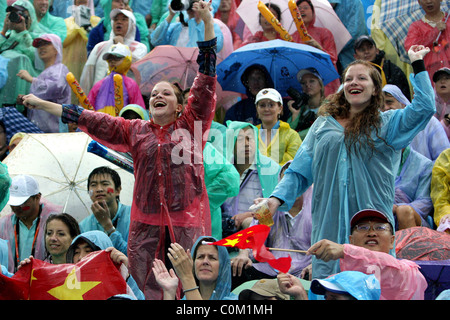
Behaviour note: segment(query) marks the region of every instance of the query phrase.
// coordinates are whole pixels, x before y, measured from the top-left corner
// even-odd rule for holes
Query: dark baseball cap
[[[445,74],[450,75],[450,68],[446,67],[444,67],[436,71],[433,75],[433,82],[437,82],[438,81],[438,77],[443,74]]]
[[[369,36],[367,35],[361,35],[363,36],[358,37],[356,41],[355,40],[354,50],[359,49],[364,42],[368,42],[373,45],[376,46],[376,45],[375,41]]]

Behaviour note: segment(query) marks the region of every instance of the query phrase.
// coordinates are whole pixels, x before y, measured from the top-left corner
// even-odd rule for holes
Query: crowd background
[[[146,80],[159,71],[138,69],[158,47],[197,48],[198,43],[206,42],[209,21],[197,7],[199,1],[139,0],[15,0],[0,0],[0,101],[3,111],[0,115],[0,151],[3,200],[0,235],[2,248],[2,270],[11,276],[28,256],[55,263],[63,263],[68,249],[77,235],[96,230],[107,234],[121,261],[129,267],[132,280],[130,295],[138,299],[199,299],[198,290],[202,299],[257,299],[240,293],[245,288],[266,298],[304,298],[302,287],[307,286],[321,293],[326,283],[311,282],[312,278],[323,279],[336,272],[318,275],[311,268],[312,254],[290,253],[293,259],[290,274],[281,274],[266,263],[259,263],[249,250],[224,249],[208,251],[200,240],[217,240],[259,223],[249,208],[257,198],[270,198],[290,165],[289,173],[299,168],[295,161],[297,151],[312,143],[307,134],[319,126],[315,119],[323,115],[323,107],[344,87],[345,78],[339,77],[325,83],[325,76],[312,66],[300,70],[292,80],[292,86],[300,85],[300,91],[283,95],[267,66],[250,63],[240,78],[246,93],[223,90],[217,82],[214,99],[199,89],[193,78],[176,82],[180,107],[172,120],[189,122],[194,119],[202,121],[202,150],[192,148],[192,160],[200,151],[204,162],[187,173],[171,165],[174,159],[163,158],[151,143],[166,142],[164,135],[134,150],[128,148],[129,138],[118,139],[119,131],[101,131],[104,122],[113,127],[125,126],[120,120],[96,118],[81,121],[62,121],[60,116],[24,106],[28,95],[60,105],[77,104],[115,118],[136,119],[164,126],[151,102],[154,83]],[[399,151],[399,163],[395,167],[394,203],[390,212],[383,212],[382,222],[390,223],[396,242],[385,254],[409,260],[448,261],[450,225],[450,28],[448,4],[438,0],[398,0],[388,6],[419,6],[419,19],[402,24],[406,37],[402,43],[393,43],[383,29],[379,13],[388,5],[386,0],[298,0],[296,4],[311,38],[305,42],[297,30],[291,34],[293,42],[304,44],[328,54],[334,72],[341,76],[354,61],[367,61],[378,71],[382,87],[382,104],[376,112],[389,114],[390,110],[405,110],[425,93],[434,114],[429,120],[424,108],[421,115],[426,123]],[[94,131],[100,142],[126,155],[138,167],[146,156],[158,158],[157,165],[145,179],[137,173],[133,199],[123,200],[120,196],[122,189],[120,176],[107,166],[93,167],[87,181],[87,191],[92,202],[91,213],[61,212],[62,204],[49,202],[32,178],[8,171],[9,161],[22,150],[20,143],[30,134],[79,133],[85,129]],[[212,0],[210,4],[217,59],[212,59],[217,66],[236,50],[245,46],[283,38],[273,25],[261,16],[254,0]],[[287,207],[273,211],[274,224],[266,242],[268,247],[308,251],[313,244],[314,197],[329,197],[322,192],[315,194],[313,184]],[[319,11],[314,7],[325,3],[335,13],[350,35],[348,42],[340,44],[331,30],[317,25]],[[412,80],[417,72],[406,53],[416,44],[431,49],[422,60],[431,85],[430,93],[422,87],[423,80]],[[326,261],[341,259],[340,267],[360,271],[345,255],[367,254],[348,247],[337,251],[329,238],[324,251],[330,250],[335,258],[325,258],[316,252],[312,255]],[[179,207],[169,212],[171,219],[148,219],[145,215],[159,210],[158,190],[162,199],[173,196]],[[220,264],[213,287],[200,273],[192,275],[188,268],[203,264],[214,265],[211,259]],[[284,25],[282,9],[287,7],[287,0],[265,1],[271,13]],[[402,255],[401,249],[421,243],[431,243],[421,258]],[[245,5],[252,10],[258,31],[245,23],[238,8]],[[66,76],[70,71],[91,104],[79,100]],[[416,278],[419,287],[410,286],[406,291],[423,290],[419,295],[397,295],[402,299],[423,299],[425,289]],[[168,188],[156,176],[175,171],[177,175]],[[116,104],[116,75],[122,79],[121,104]],[[341,281],[361,281],[358,275],[344,273]],[[345,221],[346,237],[357,228],[349,221]],[[395,295],[387,294],[381,282],[381,298],[396,299]],[[138,213],[132,213],[132,201],[140,201]],[[129,130],[136,137],[144,132],[136,126]],[[136,257],[141,250],[149,250],[152,255]],[[385,258],[379,260],[382,266],[395,263]],[[215,76],[215,68],[205,67],[209,76]],[[383,192],[367,186],[362,192]],[[64,239],[55,230],[67,228]],[[285,257],[289,253],[273,251],[276,257]],[[213,114],[200,110],[201,101]],[[415,266],[411,263],[403,268],[409,273]],[[30,212],[30,219],[20,219],[25,211]],[[66,226],[50,227],[57,220]],[[82,112],[62,110],[63,118],[72,112]],[[337,242],[341,245],[349,242],[344,238]],[[345,159],[342,154],[334,154],[335,158]],[[443,253],[430,258],[435,250]],[[143,186],[149,181],[155,181],[155,185]],[[69,214],[51,218],[52,214]],[[143,208],[143,203],[156,208]],[[143,228],[149,224],[159,228]]]

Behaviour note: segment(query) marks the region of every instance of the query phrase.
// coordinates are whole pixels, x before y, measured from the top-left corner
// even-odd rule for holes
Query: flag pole
[[[288,252],[305,253],[306,255],[307,251],[303,250],[288,249],[274,248],[267,248],[268,250],[275,251],[284,251]]]

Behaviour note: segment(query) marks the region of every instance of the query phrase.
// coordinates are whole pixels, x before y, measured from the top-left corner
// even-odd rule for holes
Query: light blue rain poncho
[[[219,256],[219,272],[218,277],[216,281],[216,286],[214,291],[209,300],[238,300],[238,296],[231,292],[231,267],[229,255],[226,247],[220,246],[215,246],[218,250]],[[200,245],[202,241],[206,241],[211,242],[212,240],[217,241],[217,239],[204,236],[200,236],[196,241],[193,246],[191,250],[191,254],[193,261],[195,258],[196,248]],[[187,299],[184,296],[182,299],[183,300]],[[197,284],[198,282],[197,278],[196,280]]]
[[[111,233],[110,238],[114,247],[126,255],[127,255],[127,246],[129,230],[130,222],[130,216],[131,206],[126,206],[119,202],[118,205],[118,209],[116,214],[112,220],[112,222],[116,229],[116,232]],[[104,228],[101,225],[96,218],[94,214],[92,214],[80,221],[80,229],[82,233],[95,230],[105,232]]]
[[[64,18],[50,14],[49,10],[47,10],[46,14],[43,16],[39,22],[40,27],[44,29],[46,34],[47,33],[51,33],[55,34],[59,36],[61,40],[61,43],[63,43],[67,35],[67,29],[66,24],[64,20]],[[34,1],[35,0],[29,0],[33,5]]]
[[[81,234],[74,238],[71,245],[68,250],[66,254],[66,259],[67,263],[73,263],[73,259],[77,243],[81,240],[83,240],[95,251],[104,250],[109,247],[113,247],[113,244],[108,236],[103,232],[95,230],[96,231],[91,231],[85,232]],[[145,297],[142,292],[138,287],[137,284],[131,275],[130,275],[126,281],[127,284],[132,291],[135,296],[137,300],[145,300]]]
[[[369,150],[363,145],[357,145],[358,155],[353,151],[348,153],[344,138],[344,128],[332,116],[320,116],[313,124],[284,177],[271,195],[285,202],[278,210],[288,211],[298,197],[314,182],[312,206],[312,244],[324,238],[340,244],[347,243],[350,232],[350,219],[357,212],[363,209],[372,208],[379,210],[386,214],[394,226],[394,219],[392,211],[395,191],[394,184],[400,161],[402,149],[408,146],[416,134],[424,128],[435,111],[433,88],[427,73],[423,71],[409,77],[413,85],[415,96],[413,102],[403,109],[380,112],[380,126],[378,134],[372,133],[375,151]],[[339,271],[339,261],[324,262],[313,257],[313,278],[324,278]],[[395,251],[391,250],[390,254],[395,255]]]
[[[265,198],[271,194],[278,182],[278,178],[281,167],[275,161],[268,157],[261,154],[258,145],[258,129],[253,125],[247,122],[233,121],[227,121],[226,142],[226,157],[230,163],[234,163],[234,149],[239,131],[247,127],[251,127],[254,131],[256,147],[256,169],[261,186],[261,196]],[[227,199],[223,206],[224,209],[227,215],[232,216],[242,212],[238,210],[241,192],[235,197]],[[245,187],[247,181],[251,178],[251,173],[240,183],[240,191]],[[252,205],[254,199],[248,199]]]
[[[422,226],[426,227],[430,227],[430,222],[433,218],[429,218],[433,211],[433,203],[430,195],[431,175],[432,177],[433,162],[429,159],[415,151],[408,146],[403,152],[398,172],[398,175],[395,180],[395,199],[394,203],[397,205],[409,205],[419,214],[422,222]]]

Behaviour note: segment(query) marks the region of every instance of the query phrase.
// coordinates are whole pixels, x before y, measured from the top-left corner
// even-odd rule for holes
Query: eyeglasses
[[[365,223],[361,224],[357,224],[355,227],[358,232],[370,232],[368,231],[372,228],[375,232],[381,232],[390,231],[390,227],[388,224],[384,223],[376,223],[372,224],[368,223]]]

